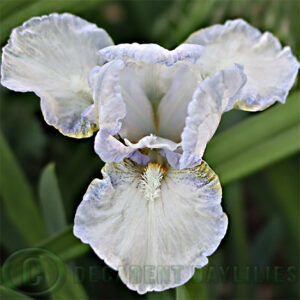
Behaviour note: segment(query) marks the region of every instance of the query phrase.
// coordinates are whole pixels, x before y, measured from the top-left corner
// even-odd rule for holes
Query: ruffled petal
[[[184,121],[186,114],[187,106],[191,99],[194,91],[202,79],[199,65],[195,64],[201,53],[202,46],[184,44],[174,50],[169,51],[155,44],[122,44],[105,48],[100,51],[101,56],[108,61],[123,60],[126,66],[120,74],[120,78],[119,83],[121,87],[122,96],[127,108],[127,113],[126,117],[123,121],[121,135],[131,140],[136,142],[143,137],[152,133],[175,141],[179,141],[181,132],[184,126]]]
[[[126,145],[134,149],[148,148],[153,149],[166,149],[172,151],[174,151],[181,145],[168,139],[163,138],[152,135],[142,138],[138,143],[134,144],[129,141],[130,140],[124,139]]]
[[[134,155],[134,157],[147,163],[149,161],[136,152],[137,149],[144,147],[145,144],[155,144],[155,137],[150,138],[144,137],[144,139],[137,144],[132,144],[127,140],[123,142],[119,140],[115,137],[120,131],[122,127],[122,123],[127,114],[126,104],[124,103],[120,84],[120,73],[125,67],[124,61],[116,59],[106,64],[102,67],[97,67],[91,72],[94,100],[95,98],[96,111],[101,125],[100,129],[95,138],[95,150],[102,160],[106,162],[120,162],[125,158]]]
[[[147,164],[150,158],[146,158],[147,156],[137,152],[140,149],[146,148],[151,149],[162,149],[168,151],[175,151],[180,147],[180,143],[174,143],[173,141],[153,135],[146,136],[144,137],[136,143],[132,143],[125,138],[123,143],[115,137],[110,135],[108,131],[104,129],[100,129],[96,136],[95,141],[95,151],[103,161],[108,162],[120,162],[125,158],[129,157],[143,165]]]
[[[101,126],[99,131],[96,136],[94,147],[96,152],[104,162],[118,162],[129,155],[132,151],[120,141],[114,137],[120,130],[122,126],[121,120],[126,117],[126,107],[121,94],[121,89],[119,82],[120,71],[124,68],[124,63],[120,60],[116,60],[106,64],[102,67],[95,67],[91,72],[90,79],[93,89],[93,95],[95,102],[95,108],[97,117]]]
[[[13,30],[9,42],[3,50],[1,72],[2,78],[0,83],[10,89],[21,92],[34,91],[41,99],[41,106],[44,117],[47,123],[54,126],[65,135],[78,138],[90,136],[98,127],[86,117],[86,112],[93,103],[92,92],[88,84],[88,76],[91,69],[99,63],[98,50],[114,43],[105,31],[86,21],[70,14],[53,14],[46,16],[32,18],[21,26]]]
[[[211,76],[215,73],[225,68],[232,66],[237,63],[243,65],[245,73],[247,77],[247,83],[243,89],[241,96],[236,106],[242,110],[255,111],[263,110],[277,101],[284,103],[288,93],[292,86],[298,73],[299,65],[298,61],[292,54],[290,47],[282,47],[278,39],[268,32],[263,34],[243,20],[237,19],[238,20],[228,21],[223,25],[215,25],[194,33],[189,37],[185,43],[202,45],[204,47],[198,62],[202,67],[203,73]]]
[[[138,77],[126,68],[126,64],[121,60],[117,59],[105,64],[103,67],[96,67],[91,71],[90,78],[92,85],[94,98],[97,109],[99,122],[104,130],[109,131],[112,136],[119,133],[124,137],[137,141],[145,135],[155,132],[153,120],[153,111],[150,103],[142,89],[138,83]]]
[[[183,44],[179,46],[175,49],[170,51],[156,44],[142,44],[135,43],[131,44],[121,44],[114,46],[108,47],[104,49],[100,50],[101,56],[108,61],[111,61],[117,59],[131,59],[135,61],[140,61],[144,62],[148,64],[157,64],[172,65],[179,61],[190,59],[195,62],[199,58],[201,54],[202,47],[198,45]]]
[[[205,162],[194,168],[180,171],[172,168],[168,170],[158,164],[150,164],[145,168],[127,160],[121,163],[106,164],[103,172],[104,180],[95,179],[89,187],[82,202],[76,211],[74,233],[83,242],[89,244],[98,256],[106,262],[109,266],[118,271],[123,282],[130,288],[141,294],[151,291],[160,291],[183,284],[193,276],[195,267],[200,268],[208,263],[207,257],[216,250],[225,234],[227,227],[227,218],[221,207],[221,187],[217,177]]]
[[[244,86],[246,79],[241,66],[237,65],[217,73],[213,78],[208,78],[201,83],[194,94],[187,103],[190,103],[186,112],[187,118],[180,132],[183,132],[179,143],[173,141],[147,132],[135,143],[122,134],[128,113],[127,106],[124,100],[120,83],[120,74],[126,67],[126,63],[122,60],[116,59],[106,64],[102,67],[97,67],[98,71],[98,76],[96,70],[92,71],[93,76],[95,105],[98,105],[99,123],[102,125],[95,139],[95,150],[102,160],[106,162],[121,162],[124,158],[131,157],[137,162],[142,161],[148,164],[148,160],[145,156],[141,157],[136,151],[143,148],[154,149],[162,149],[161,155],[165,155],[172,167],[180,169],[191,167],[200,163],[206,145],[214,133],[219,123],[222,113],[232,108],[236,100],[240,94],[240,90]],[[179,98],[173,97],[163,98],[161,107],[167,108],[167,104],[163,107],[164,103],[176,103]],[[167,116],[172,109],[172,105],[169,110],[165,109],[163,116]],[[131,138],[138,128],[132,127],[132,131]],[[172,133],[172,128],[176,128],[176,121],[169,129]],[[130,122],[134,119],[134,115],[131,115]],[[169,128],[163,127],[165,131]],[[161,118],[160,123],[164,122]],[[179,116],[177,121],[180,122]]]
[[[138,45],[137,58],[143,58],[141,49],[149,54],[153,49],[154,57],[156,52],[163,53],[159,58],[152,60],[152,64],[128,58],[128,54],[134,54],[130,49],[136,45],[118,45],[120,46],[107,47],[107,51],[101,51],[101,56],[105,58],[107,52],[116,53],[119,48],[121,55],[113,55],[113,59],[101,67],[95,67],[90,74],[90,83],[93,88],[93,94],[96,110],[101,127],[95,139],[95,151],[104,162],[119,162],[135,153],[136,158],[136,149],[147,148],[153,149],[158,148],[174,151],[179,147],[180,135],[184,127],[184,122],[187,112],[187,106],[197,85],[201,82],[201,74],[197,65],[188,61],[175,61],[184,57],[192,58],[188,50],[184,55],[179,48],[177,55],[175,51],[168,51],[156,45]],[[170,66],[171,57],[175,64]],[[144,156],[142,161],[147,161]],[[125,51],[128,47],[128,53]]]
[[[175,167],[181,169],[193,166],[201,161],[206,145],[216,131],[223,112],[232,108],[242,89],[246,82],[246,78],[241,67],[237,65],[237,66],[220,71],[212,78],[205,79],[197,89],[194,94],[191,102],[188,107],[188,113],[184,130],[183,130],[181,143],[183,152],[182,156],[166,153],[168,160]]]

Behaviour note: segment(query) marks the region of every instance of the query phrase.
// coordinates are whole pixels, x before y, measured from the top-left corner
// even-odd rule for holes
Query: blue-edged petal
[[[102,68],[97,67],[90,73],[90,82],[92,86],[96,109],[101,127],[95,141],[95,149],[101,159],[107,162],[119,162],[133,154],[137,149],[146,148],[155,149],[159,148],[173,151],[179,147],[180,141],[180,135],[184,127],[184,122],[187,112],[187,107],[197,86],[202,80],[199,66],[195,63],[202,47],[195,45],[182,45],[171,52],[157,45],[149,44],[150,45],[126,44],[104,48],[100,51],[101,57],[108,61]]]
[[[171,168],[167,170],[158,164],[150,164],[146,167],[142,167],[129,160],[125,160],[121,163],[106,164],[103,172],[104,180],[95,179],[89,187],[76,213],[75,219],[74,234],[84,242],[90,245],[98,256],[114,269],[119,271],[120,278],[127,286],[141,294],[151,291],[160,291],[184,284],[193,276],[195,268],[200,268],[208,263],[208,257],[216,250],[225,234],[227,227],[227,218],[221,207],[221,187],[217,177],[205,162],[192,169],[186,169],[181,171]]]
[[[131,44],[120,44],[115,46],[111,46],[104,49],[100,50],[101,57],[108,61],[119,59],[131,59],[135,61],[140,61],[149,64],[157,64],[172,65],[179,61],[190,59],[192,61],[196,61],[200,56],[202,47],[198,45],[183,44],[179,46],[175,49],[170,51],[156,44],[142,44],[135,43]]]
[[[207,144],[214,134],[219,124],[223,112],[232,108],[239,96],[243,87],[247,81],[241,66],[237,65],[235,67],[226,69],[216,73],[214,77],[205,79],[200,85],[194,93],[193,98],[188,107],[187,117],[185,121],[185,126],[181,138],[182,153],[166,150],[161,151],[167,158],[170,164],[174,167],[179,169],[188,168],[200,163]]]
[[[201,64],[204,74],[211,76],[215,73],[225,68],[238,64],[242,65],[247,78],[247,83],[243,89],[241,97],[235,106],[243,110],[254,111],[263,110],[277,101],[284,103],[297,75],[299,67],[299,63],[292,53],[290,47],[282,47],[278,39],[268,32],[262,33],[243,20],[237,19],[238,20],[228,21],[223,25],[215,25],[196,32],[189,37],[185,43],[201,45],[203,48],[201,55],[198,61]]]
[[[97,128],[89,107],[93,104],[92,91],[88,84],[88,76],[91,69],[98,64],[99,58],[98,50],[114,43],[104,30],[78,17],[66,13],[61,15],[55,13],[47,16],[35,17],[26,22],[21,26],[13,30],[9,42],[3,49],[1,73],[1,84],[8,88],[20,92],[34,91],[41,99],[41,108],[45,119],[47,123],[54,126],[65,135],[78,138],[90,136]]]
[[[127,114],[123,124],[122,135],[136,142],[142,137],[150,134],[154,134],[178,142],[183,128],[188,104],[191,100],[193,93],[202,80],[201,71],[200,67],[196,62],[201,53],[202,46],[194,45],[184,44],[171,51],[165,49],[155,44],[122,44],[105,48],[100,51],[101,56],[108,61],[119,59],[125,62],[125,66],[120,75],[119,84],[121,88],[122,96],[127,108]]]
[[[90,80],[93,90],[93,97],[95,101],[95,108],[98,121],[101,125],[100,129],[95,138],[95,150],[102,160],[106,162],[120,161],[127,156],[132,152],[123,143],[113,136],[118,134],[122,126],[122,120],[126,115],[126,107],[121,94],[121,89],[119,83],[119,76],[120,72],[124,67],[124,63],[120,60],[116,60],[106,64],[102,67],[96,67],[91,71]]]

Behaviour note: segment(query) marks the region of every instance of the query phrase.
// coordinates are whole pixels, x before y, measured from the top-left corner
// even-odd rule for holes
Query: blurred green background
[[[76,208],[92,179],[99,176],[102,163],[93,150],[93,138],[78,140],[65,137],[44,122],[39,106],[38,97],[33,94],[14,93],[0,86],[0,96],[1,132],[0,136],[1,158],[0,183],[1,209],[1,259],[2,267],[0,292],[3,299],[134,299],[299,299],[299,198],[300,98],[299,83],[295,84],[285,105],[277,104],[264,112],[252,114],[240,111],[232,111],[225,114],[217,133],[207,147],[205,159],[219,176],[223,187],[223,206],[229,217],[229,228],[227,234],[216,253],[211,256],[209,265],[196,272],[194,277],[185,286],[160,293],[149,293],[143,296],[129,290],[119,280],[116,272],[108,268],[91,250],[72,235],[72,224]],[[234,18],[243,18],[262,31],[272,31],[284,45],[290,45],[298,60],[300,55],[300,0],[248,0],[158,1],[46,0],[1,0],[0,5],[0,42],[4,47],[12,29],[31,17],[54,12],[71,12],[105,29],[111,36],[116,44],[126,42],[157,43],[169,49],[176,47],[197,29]],[[39,292],[52,286],[57,270],[44,258],[43,263],[33,263],[33,267],[25,270],[22,262],[28,258],[22,249],[33,247],[45,249],[58,256],[63,263],[64,279],[57,288],[47,293]],[[34,279],[37,274],[42,275],[38,284]],[[13,253],[17,253],[16,257],[9,259]]]

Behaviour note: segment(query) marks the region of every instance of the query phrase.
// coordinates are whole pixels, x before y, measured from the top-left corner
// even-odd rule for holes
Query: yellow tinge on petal
[[[171,167],[167,169],[160,164],[149,163],[145,168],[127,159],[119,163],[107,163],[103,171],[104,179],[94,179],[90,185],[76,213],[75,220],[74,234],[84,242],[89,244],[100,258],[113,269],[118,270],[121,280],[130,288],[141,294],[151,291],[161,291],[183,284],[193,276],[195,268],[200,268],[208,263],[207,257],[215,251],[225,234],[227,227],[227,218],[221,207],[221,187],[217,176],[204,161],[198,166],[190,169],[178,170]]]
[[[78,139],[82,138],[86,138],[91,136],[99,129],[97,125],[86,120],[87,121],[83,121],[80,127],[73,133],[67,133],[62,129],[59,127],[55,125],[53,125],[59,132],[65,136],[73,138],[78,138]],[[45,117],[44,115],[44,118],[47,123],[48,123]]]

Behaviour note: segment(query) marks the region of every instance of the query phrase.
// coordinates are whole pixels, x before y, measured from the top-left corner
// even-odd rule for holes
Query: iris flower
[[[95,151],[106,164],[102,170],[103,178],[93,180],[76,212],[74,234],[84,242],[90,244],[96,254],[112,268],[119,271],[120,278],[130,288],[142,294],[151,291],[160,291],[183,284],[192,277],[196,268],[200,268],[208,263],[208,257],[216,250],[225,234],[228,222],[221,206],[222,191],[218,177],[202,159],[206,145],[215,133],[223,113],[234,108],[249,111],[261,111],[277,101],[284,103],[298,73],[299,64],[289,47],[282,47],[277,38],[267,32],[263,34],[241,19],[228,21],[223,25],[215,25],[194,33],[182,44],[174,50],[169,51],[155,44],[127,44],[113,45],[112,40],[104,30],[70,14],[52,15],[33,18],[14,30],[7,45],[3,50],[1,83],[9,89],[22,92],[33,91],[40,97],[42,112],[47,123],[54,126],[64,135],[77,138],[88,137],[98,130],[95,139]]]

